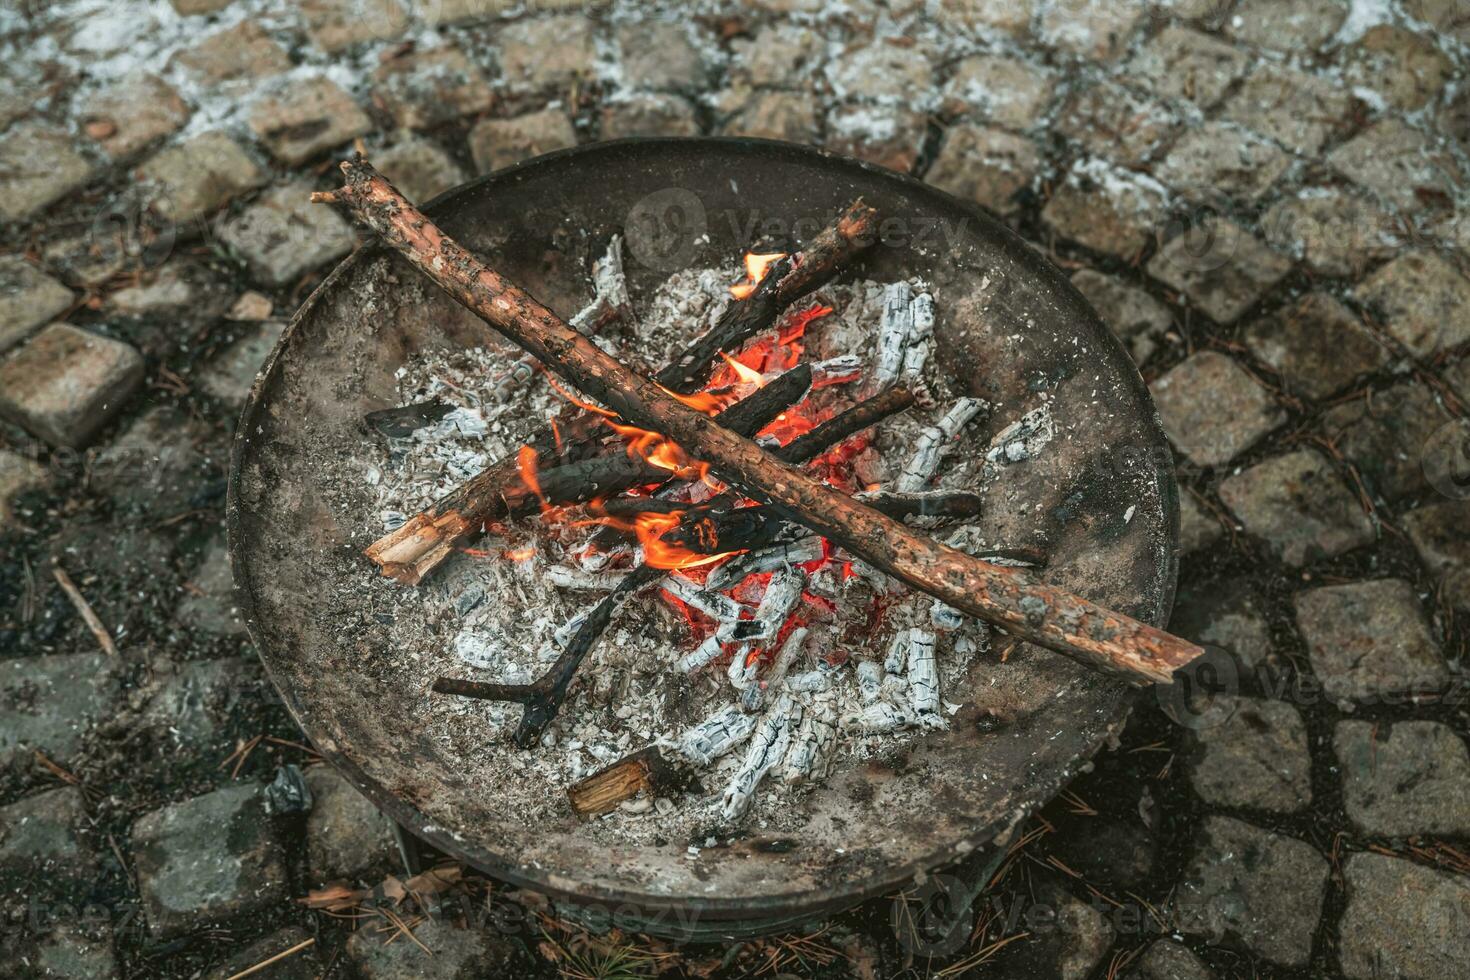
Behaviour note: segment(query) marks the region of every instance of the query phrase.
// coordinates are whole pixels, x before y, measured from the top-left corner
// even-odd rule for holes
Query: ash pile
[[[769,825],[789,795],[821,785],[835,770],[946,725],[961,705],[945,699],[989,645],[987,625],[901,584],[756,501],[746,500],[657,433],[628,426],[539,372],[534,361],[503,350],[474,349],[416,355],[397,374],[401,406],[370,418],[384,448],[367,473],[389,535],[501,459],[517,459],[500,517],[447,557],[419,594],[432,629],[402,655],[422,677],[422,692],[410,694],[430,733],[486,760],[527,819],[570,798],[611,840],[642,842],[710,826]],[[826,284],[738,350],[723,352],[700,390],[679,397],[725,423],[742,409],[757,443],[820,476],[823,481],[991,562],[1037,565],[1041,558],[983,539],[978,524],[985,486],[998,470],[1042,452],[1056,430],[1043,400],[984,442],[969,433],[991,406],[962,392],[935,363],[933,326],[941,298],[916,280]],[[615,237],[593,271],[596,299],[571,322],[612,354],[651,373],[716,325],[732,301],[748,297],[782,255],[748,254],[743,269],[711,268],[676,272],[636,311],[623,279],[620,241]],[[574,642],[587,645],[548,717],[530,727],[532,709],[500,698],[559,667]],[[538,453],[525,443],[527,420],[549,420],[553,451]],[[574,463],[560,463],[572,439],[597,446]],[[578,790],[610,782],[617,787],[583,805]]]

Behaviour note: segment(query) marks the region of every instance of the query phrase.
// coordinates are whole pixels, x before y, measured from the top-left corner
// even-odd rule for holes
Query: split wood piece
[[[637,375],[444,234],[367,163],[356,158],[341,164],[347,183],[339,191],[315,194],[312,199],[345,204],[357,221],[373,231],[452,296],[581,390],[635,425],[664,434],[690,456],[708,462],[718,476],[756,500],[766,501],[881,571],[968,614],[1093,667],[1119,673],[1136,682],[1171,683],[1174,672],[1202,655],[1203,648],[1044,582],[1026,570],[988,564],[934,540],[776,460],[753,441],[715,425],[708,416],[686,406],[649,379]]]
[[[878,216],[876,211],[858,199],[795,255],[774,265],[747,298],[730,302],[714,327],[691,343],[652,379],[667,389],[686,394],[698,390],[710,373],[720,352],[733,352],[751,338],[773,326],[785,308],[830,280],[877,239]],[[380,567],[384,575],[414,586],[469,539],[480,533],[486,524],[506,516],[500,491],[515,483],[520,466],[517,453],[496,462],[365,549],[365,554]],[[550,430],[543,430],[528,443],[538,452],[538,462],[555,444]],[[572,426],[562,426],[569,445],[583,446]],[[314,193],[313,201],[336,201],[338,192]]]
[[[612,811],[625,801],[636,798],[640,793],[650,800],[659,796],[670,796],[688,786],[688,776],[684,770],[665,759],[657,746],[649,745],[619,760],[568,787],[567,794],[573,809],[580,816],[591,817]]]
[[[505,512],[512,516],[534,512],[542,501],[556,505],[572,504],[621,492],[644,484],[661,483],[670,478],[671,471],[622,451],[621,446],[617,452],[538,471],[536,475],[537,488],[533,489],[518,478],[515,485],[502,488]],[[811,366],[803,364],[789,370],[740,401],[728,406],[713,418],[716,423],[746,436],[753,436],[782,413],[805,397],[811,387]]]
[[[516,745],[523,748],[533,745],[560,709],[579,665],[629,597],[665,577],[667,571],[642,564],[627,575],[617,587],[600,601],[579,625],[559,657],[540,679],[530,684],[511,685],[445,677],[438,678],[431,689],[437,693],[518,703],[526,706],[515,736]],[[818,426],[799,439],[775,451],[794,463],[807,462],[859,431],[909,407],[914,401],[912,394],[899,388],[863,402]],[[719,497],[731,506],[736,500],[734,495]]]

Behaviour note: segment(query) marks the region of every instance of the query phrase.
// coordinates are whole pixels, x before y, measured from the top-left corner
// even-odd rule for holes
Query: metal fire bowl
[[[365,488],[321,461],[379,452],[362,421],[364,413],[396,404],[394,372],[415,350],[463,347],[473,337],[469,316],[398,257],[372,245],[346,259],[303,304],[271,357],[244,409],[232,453],[228,518],[237,600],[265,666],[297,723],[323,755],[394,821],[447,854],[509,882],[666,931],[696,923],[708,934],[737,933],[809,920],[906,885],[926,872],[974,854],[1054,795],[1125,721],[1130,688],[1049,652],[1023,645],[1003,663],[986,657],[962,683],[948,682],[944,700],[963,703],[948,732],[927,734],[877,760],[847,768],[797,803],[810,813],[805,832],[794,837],[748,828],[741,839],[688,858],[686,839],[648,847],[608,847],[591,842],[574,815],[532,826],[496,810],[494,793],[466,785],[453,751],[423,736],[391,692],[373,688],[353,666],[363,658],[392,656],[395,628],[356,597],[376,571],[360,553],[381,527]],[[934,284],[938,364],[997,409],[976,435],[984,439],[1047,395],[1060,432],[1037,459],[1006,468],[987,492],[989,541],[1043,545],[1051,555],[1047,579],[1156,625],[1166,621],[1177,573],[1177,494],[1168,449],[1147,389],[1121,346],[1060,272],[1009,230],[976,209],[911,178],[808,148],[757,140],[657,139],[598,144],[544,156],[446,192],[424,210],[449,233],[566,317],[589,299],[589,262],[615,230],[628,235],[635,305],[676,268],[728,263],[762,233],[809,235],[859,194],[883,214],[882,240],[854,272],[880,282],[917,274]]]

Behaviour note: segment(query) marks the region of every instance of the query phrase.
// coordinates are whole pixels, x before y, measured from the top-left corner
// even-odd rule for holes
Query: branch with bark
[[[968,614],[983,619],[1029,641],[1139,682],[1169,682],[1175,670],[1202,655],[1202,649],[1156,628],[1045,583],[1026,570],[989,564],[938,542],[776,460],[753,441],[716,425],[710,417],[683,404],[652,380],[635,373],[447,236],[365,161],[356,158],[341,164],[347,183],[338,191],[314,194],[313,200],[344,204],[352,216],[462,304],[588,396],[603,403],[634,425],[663,434],[690,456],[707,462],[719,477],[757,501],[766,502],[885,573]]]

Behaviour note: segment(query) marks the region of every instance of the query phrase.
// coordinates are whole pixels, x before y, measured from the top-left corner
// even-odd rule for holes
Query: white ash
[[[1003,465],[1018,462],[1035,457],[1054,438],[1056,430],[1049,407],[1043,403],[1003,429],[995,436],[985,457],[987,462]]]
[[[928,674],[885,673],[880,665],[895,635],[929,621],[932,602],[869,567],[834,549],[833,560],[806,577],[796,567],[822,558],[821,541],[810,537],[781,545],[764,590],[745,579],[713,591],[677,573],[630,599],[588,655],[566,702],[538,748],[521,751],[509,742],[522,712],[518,705],[432,695],[431,680],[442,675],[515,683],[533,681],[568,643],[600,595],[580,590],[611,588],[638,560],[635,548],[588,552],[587,543],[597,528],[555,524],[534,516],[471,544],[474,551],[449,559],[410,599],[427,624],[420,641],[397,653],[422,681],[405,687],[405,709],[422,718],[425,733],[474,762],[467,775],[495,784],[505,806],[527,821],[562,812],[565,786],[648,744],[663,744],[697,770],[708,792],[622,808],[589,824],[587,833],[611,843],[643,843],[686,834],[693,844],[730,814],[760,826],[798,827],[801,809],[786,799],[837,771],[923,734],[913,700],[917,688],[930,707]],[[513,453],[564,402],[539,375],[498,401],[493,385],[521,354],[508,348],[425,352],[397,373],[400,405],[437,400],[453,408],[444,418],[403,438],[384,439],[382,456],[371,460],[378,511],[400,524],[488,464]],[[598,339],[637,368],[653,371],[717,319],[742,271],[731,267],[680,272],[636,306],[637,324],[612,323]],[[809,299],[834,309],[807,325],[804,360],[829,363],[834,377],[858,370],[861,384],[815,389],[809,403],[832,415],[865,394],[878,352],[885,284],[859,282],[822,288]],[[709,626],[744,621],[760,637],[741,644],[771,643],[804,592],[825,598],[834,608],[777,651],[764,649],[745,681],[746,699],[728,681],[726,660],[742,652],[691,632],[681,601]],[[924,430],[943,424],[938,410],[916,408],[879,426],[853,469],[862,490],[900,473]],[[963,701],[959,683],[987,649],[985,625],[968,618],[934,637],[934,674],[938,696]],[[958,432],[943,470],[931,481],[936,489],[979,489],[985,442]],[[964,394],[930,362],[921,383],[949,404]],[[881,597],[887,607],[878,629],[866,628],[871,607]],[[733,752],[760,730],[762,751]],[[877,693],[867,686],[865,663],[877,669]],[[698,499],[708,488],[665,497]],[[910,296],[928,288],[914,280]]]

